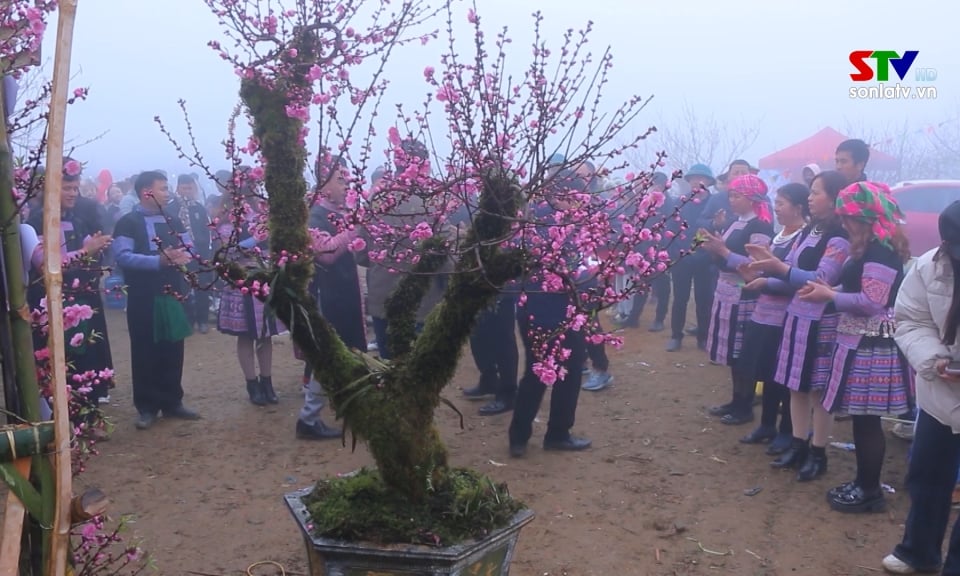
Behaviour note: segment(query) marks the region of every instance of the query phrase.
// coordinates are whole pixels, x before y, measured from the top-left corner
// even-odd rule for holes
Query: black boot
[[[798,482],[806,482],[811,481],[821,476],[827,472],[827,458],[825,448],[811,445],[808,454],[799,471],[797,478]]]
[[[278,404],[279,399],[274,390],[271,377],[260,376],[259,381],[263,396],[266,401],[271,404]]]
[[[259,379],[254,379],[248,380],[246,384],[250,402],[258,406],[265,406],[267,403],[262,386]]]
[[[807,440],[803,439],[799,439],[794,437],[791,444],[790,448],[783,453],[771,463],[772,467],[781,469],[796,468],[800,467],[806,459],[809,448]]]

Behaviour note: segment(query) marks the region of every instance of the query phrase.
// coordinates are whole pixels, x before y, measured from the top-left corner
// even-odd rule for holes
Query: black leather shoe
[[[735,407],[734,403],[730,402],[722,405],[710,407],[708,410],[708,414],[714,416],[718,416],[722,417],[732,413]]]
[[[561,440],[544,440],[543,445],[543,449],[549,451],[580,451],[588,449],[592,446],[592,441],[586,438],[569,436],[565,439]]]
[[[773,456],[777,456],[782,454],[790,448],[792,441],[792,434],[777,434],[776,436],[766,450],[766,454]]]
[[[328,426],[319,419],[315,424],[310,425],[298,419],[296,425],[296,436],[298,439],[311,440],[324,440],[337,439],[342,437],[342,432],[340,429]]]
[[[740,442],[744,444],[761,444],[773,440],[777,435],[776,430],[771,427],[760,425],[747,435],[740,439]]]
[[[526,454],[527,448],[527,444],[511,444],[509,450],[510,457],[515,458],[523,458]]]
[[[163,415],[168,418],[174,418],[184,420],[200,420],[201,416],[197,413],[181,405],[172,409],[163,411]]]
[[[818,478],[827,472],[827,457],[825,453],[819,455],[810,449],[805,460],[798,473],[797,482],[808,482]]]
[[[479,409],[479,414],[483,416],[487,416],[500,414],[512,411],[513,409],[513,404],[500,400],[493,400]]]
[[[478,384],[477,386],[463,390],[463,396],[468,399],[473,400],[480,400],[486,397],[494,395],[494,390],[482,384]]]
[[[137,419],[135,423],[135,427],[139,430],[144,430],[148,429],[154,425],[157,420],[157,414],[149,412],[144,412],[139,414]]]
[[[790,447],[771,463],[771,467],[781,469],[797,468],[801,466],[805,460],[809,449],[807,441],[795,438],[792,438]]]
[[[267,403],[260,380],[254,379],[245,381],[249,399],[252,404],[259,406],[265,406]]]
[[[840,493],[832,497],[828,496],[828,502],[833,510],[844,513],[870,513],[883,512],[885,509],[885,500],[882,488],[878,489],[875,493],[869,494],[864,491],[860,486],[855,486],[848,491]]]
[[[755,419],[752,410],[747,412],[732,412],[724,415],[720,418],[720,422],[726,425],[733,425],[733,426],[746,424],[751,422]]]
[[[274,390],[271,377],[260,376],[259,381],[264,400],[268,403],[273,404],[279,404],[279,399]]]

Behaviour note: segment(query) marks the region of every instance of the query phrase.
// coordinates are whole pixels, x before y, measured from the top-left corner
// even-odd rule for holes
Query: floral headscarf
[[[729,186],[729,192],[734,192],[742,195],[752,203],[753,210],[759,220],[768,223],[772,222],[772,218],[768,206],[768,187],[762,179],[755,175],[751,174],[746,174],[738,177],[731,182]]]
[[[905,219],[901,210],[892,196],[890,188],[882,183],[865,181],[852,184],[845,188],[839,193],[836,204],[838,215],[850,217],[871,225],[874,236],[883,244],[892,248],[891,239],[896,232],[898,225]]]

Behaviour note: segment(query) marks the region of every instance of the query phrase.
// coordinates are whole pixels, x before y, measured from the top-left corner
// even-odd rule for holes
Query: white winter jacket
[[[960,434],[960,383],[953,383],[940,378],[934,367],[938,359],[960,360],[960,346],[943,344],[942,340],[952,300],[954,271],[950,259],[945,255],[941,255],[939,248],[930,251],[919,257],[906,275],[898,294],[895,306],[896,329],[895,340],[916,373],[917,402],[919,407],[942,424],[950,426],[955,434]]]

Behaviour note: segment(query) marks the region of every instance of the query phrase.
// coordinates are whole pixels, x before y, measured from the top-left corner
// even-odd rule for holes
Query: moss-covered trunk
[[[291,261],[273,275],[269,306],[289,330],[329,397],[333,408],[355,435],[368,444],[384,483],[413,502],[422,502],[433,482],[446,472],[447,454],[434,423],[434,412],[439,403],[441,390],[453,377],[461,350],[468,338],[477,314],[492,303],[500,286],[520,273],[518,256],[500,253],[494,242],[509,233],[510,219],[518,209],[519,195],[509,176],[491,171],[481,194],[479,216],[465,238],[464,248],[441,304],[431,313],[419,338],[414,337],[415,314],[434,274],[449,260],[441,241],[426,242],[420,247],[421,259],[401,282],[387,304],[387,319],[391,327],[391,342],[396,344],[396,359],[384,369],[368,365],[360,351],[350,351],[319,313],[316,301],[307,289],[314,266],[306,259]],[[241,95],[253,119],[253,126],[265,163],[265,183],[269,201],[270,249],[274,253],[309,254],[305,172],[306,153],[299,139],[302,122],[287,115],[290,94],[307,87],[282,83],[267,87],[252,79],[242,84]]]

